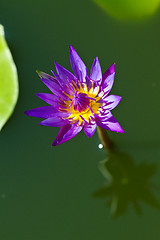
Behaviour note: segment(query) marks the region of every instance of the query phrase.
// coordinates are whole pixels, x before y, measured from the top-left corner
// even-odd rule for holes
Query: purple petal
[[[64,93],[63,95],[63,90],[60,86],[57,80],[53,77],[45,73],[41,72],[39,72],[37,71],[39,75],[40,76],[43,83],[50,89],[52,93],[61,98],[65,100],[69,100],[69,99]]]
[[[119,103],[121,101],[122,97],[115,95],[112,95],[108,96],[105,98],[102,99],[106,101],[106,103],[103,107],[103,109],[107,110],[111,110],[115,108]]]
[[[72,95],[74,94],[74,91],[69,82],[69,78],[67,82],[67,78],[66,77],[66,82],[61,79],[55,72],[51,71],[57,80],[59,84],[62,88],[63,90],[64,88],[64,90],[67,94]]]
[[[84,129],[85,134],[90,138],[92,137],[95,131],[97,126],[95,122],[94,124],[85,124]]]
[[[111,65],[103,75],[102,78],[103,81],[110,75],[115,72],[115,63]]]
[[[53,77],[43,72],[37,70],[37,72],[40,78],[42,79],[46,79],[56,83],[58,83],[56,79],[56,78]]]
[[[54,116],[56,116],[54,115],[59,113],[54,107],[50,106],[44,106],[42,107],[41,107],[33,109],[26,111],[25,112],[26,115],[35,117],[44,118],[49,118]]]
[[[67,122],[61,118],[56,116],[51,118],[46,118],[48,119],[41,121],[43,122],[38,123],[41,125],[55,127],[61,127],[67,124]]]
[[[95,81],[99,81],[102,80],[102,74],[101,67],[99,62],[98,57],[96,57],[91,68],[90,74],[90,78]]]
[[[101,87],[101,91],[104,91],[105,93],[104,97],[106,97],[109,93],[112,87],[114,82],[115,70],[115,64],[112,64],[108,70],[103,74],[102,78]]]
[[[108,110],[103,110],[103,108],[101,112],[100,110],[100,114],[96,115],[98,114],[94,114],[95,119],[97,120],[97,119],[101,121],[102,122],[106,121],[108,119],[113,116],[111,112]]]
[[[55,95],[47,93],[37,93],[36,96],[37,96],[44,101],[49,104],[55,107],[55,108],[59,107],[58,101],[59,101],[58,97],[55,96]]]
[[[64,94],[63,93],[63,89],[58,85],[60,84],[57,84],[47,79],[41,79],[46,86],[51,90],[51,92],[60,98],[62,98],[64,100],[69,100],[69,98]]]
[[[60,86],[63,86],[64,84],[64,83],[60,78],[55,72],[51,70],[52,73]]]
[[[69,80],[75,80],[76,78],[73,74],[66,69],[61,66],[57,63],[55,61],[56,70],[60,78],[65,84],[69,84]]]
[[[114,117],[112,116],[108,118],[109,115],[113,115],[110,113],[107,117],[106,119],[103,119],[99,117],[96,117],[96,121],[97,125],[107,130],[117,132],[124,133],[124,131],[120,125]]]
[[[108,95],[111,90],[112,86],[113,86],[115,73],[113,73],[110,75],[102,82],[101,87],[101,91],[105,92],[104,93],[103,97],[101,98],[104,98]]]
[[[78,126],[74,124],[73,125],[69,124],[66,125],[62,127],[61,128],[57,136],[52,145],[55,146],[60,144],[69,140],[75,136],[82,130],[82,126]]]
[[[88,75],[87,69],[85,65],[75,50],[71,45],[70,48],[70,58],[71,66],[75,75],[78,80],[82,82],[86,82],[86,78]]]

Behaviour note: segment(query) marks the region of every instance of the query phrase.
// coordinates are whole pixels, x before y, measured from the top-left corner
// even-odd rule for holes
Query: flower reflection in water
[[[116,217],[120,215],[125,214],[130,204],[134,207],[135,211],[139,214],[142,212],[140,203],[143,202],[159,210],[160,210],[160,204],[155,196],[153,192],[156,187],[151,181],[151,178],[155,175],[157,167],[155,164],[142,163],[137,166],[132,159],[128,154],[121,152],[117,150],[109,150],[108,153],[108,158],[105,160],[100,162],[99,168],[101,172],[107,181],[104,186],[95,192],[93,193],[94,197],[107,198],[106,205],[110,207],[111,216]]]

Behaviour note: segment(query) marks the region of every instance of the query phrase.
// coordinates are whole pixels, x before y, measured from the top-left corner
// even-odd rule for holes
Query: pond
[[[6,38],[18,70],[19,84],[19,98],[14,113],[3,128],[0,134],[0,221],[1,228],[0,240],[63,240],[98,240],[108,239],[113,240],[142,240],[160,240],[160,123],[159,99],[160,85],[160,68],[159,64],[160,54],[160,10],[149,18],[133,21],[122,21],[110,16],[92,1],[88,0],[60,0],[49,0],[21,1],[1,0],[0,13],[0,23],[4,26]],[[50,92],[40,80],[36,72],[37,69],[50,74],[50,70],[55,71],[54,61],[71,71],[69,56],[69,47],[71,43],[90,70],[94,57],[98,56],[103,73],[115,62],[116,75],[111,94],[122,96],[122,101],[112,112],[125,131],[124,134],[107,131],[109,136],[117,147],[115,151],[107,152],[103,149],[96,131],[92,138],[87,138],[83,132],[67,142],[55,147],[51,146],[57,134],[59,129],[39,125],[40,119],[26,116],[23,111],[46,105],[34,95],[39,92]]]

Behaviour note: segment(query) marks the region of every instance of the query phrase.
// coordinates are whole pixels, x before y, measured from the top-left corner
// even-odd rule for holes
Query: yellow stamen
[[[71,113],[69,117],[66,118],[64,118],[69,120],[71,124],[76,123],[77,121],[77,125],[79,125],[83,124],[84,120],[89,123],[89,122],[92,116],[94,119],[94,114],[99,114],[100,112],[101,106],[104,104],[98,102],[103,95],[103,93],[98,95],[100,88],[99,86],[98,86],[94,88],[94,83],[91,79],[91,86],[89,90],[88,89],[86,84],[78,82],[78,86],[73,80],[70,84],[74,91],[80,93],[84,93],[90,98],[91,98],[87,109],[84,111],[79,112],[79,111],[74,109],[74,105],[72,104],[72,100],[74,96],[75,95],[72,96],[68,94],[64,91],[63,93],[70,98],[70,100],[66,100],[62,103],[63,104],[59,103],[60,106],[58,111]]]
[[[73,97],[64,91],[61,92],[67,96],[67,97],[71,98]]]

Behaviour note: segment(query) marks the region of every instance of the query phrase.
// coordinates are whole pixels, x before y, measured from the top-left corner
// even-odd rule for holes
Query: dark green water
[[[85,240],[102,240],[107,239],[118,240],[160,240],[160,212],[159,208],[160,198],[160,123],[159,99],[160,85],[160,13],[147,20],[137,23],[119,22],[111,18],[90,1],[85,0],[77,1],[73,0],[65,1],[54,0],[16,1],[1,0],[0,7],[0,23],[5,26],[6,37],[18,69],[20,89],[19,100],[14,113],[0,134],[0,240]],[[114,62],[116,62],[116,77],[112,93],[122,96],[123,100],[113,113],[127,133],[123,134],[109,133],[111,138],[117,143],[119,150],[115,158],[119,161],[116,166],[108,165],[114,177],[122,169],[123,174],[117,177],[111,189],[111,193],[106,193],[106,179],[98,168],[99,162],[106,158],[106,153],[98,148],[99,141],[97,133],[89,140],[82,132],[70,141],[54,148],[51,145],[59,129],[39,126],[39,119],[31,118],[24,115],[25,110],[44,105],[45,104],[34,95],[38,92],[48,92],[47,88],[42,84],[35,71],[39,69],[49,73],[50,69],[54,69],[54,60],[71,71],[68,48],[69,44],[73,45],[90,69],[94,57],[98,56],[102,66],[103,72]],[[117,217],[111,218],[111,212],[117,213]],[[103,197],[95,197],[99,191]],[[148,196],[143,189],[149,189]],[[110,200],[109,205],[105,203]]]

